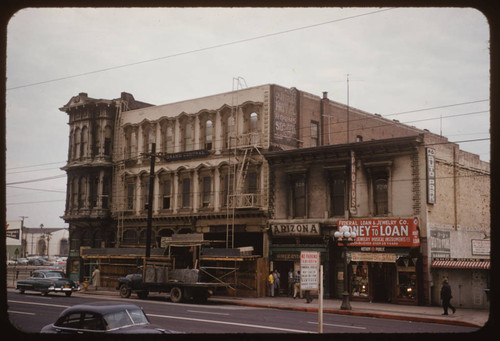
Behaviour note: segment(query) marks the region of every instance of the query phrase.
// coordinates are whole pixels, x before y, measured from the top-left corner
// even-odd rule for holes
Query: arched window
[[[174,151],[174,140],[173,127],[171,126],[167,126],[165,134],[165,152],[168,153],[173,153]]]
[[[73,154],[72,154],[74,159],[79,159],[81,154],[80,155],[81,147],[80,149],[81,139],[81,132],[79,128],[76,128],[74,134],[74,147]]]
[[[123,235],[123,244],[127,244],[132,245],[137,244],[137,232],[134,230],[129,230],[126,230]]]
[[[205,148],[206,150],[210,150],[212,149],[213,141],[213,123],[211,120],[207,120],[205,124]]]
[[[235,118],[231,115],[227,117],[226,126],[226,134],[225,138],[226,148],[227,149],[234,147],[235,139]]]
[[[38,240],[37,247],[37,251],[38,255],[42,255],[42,256],[46,254],[46,243],[45,239],[41,238]]]
[[[88,128],[83,126],[81,134],[82,135],[81,140],[81,156],[83,157],[87,157],[88,155],[88,143],[89,139],[88,132]]]
[[[191,123],[186,123],[184,133],[184,151],[189,151],[193,150],[193,128]]]
[[[375,213],[377,216],[384,215],[388,214],[388,181],[387,177],[378,177],[374,182],[374,199]]]
[[[111,155],[112,145],[112,130],[110,126],[106,126],[104,132],[104,153],[106,156],[110,156]]]
[[[100,128],[98,125],[96,125],[94,131],[94,135],[93,133],[94,140],[92,148],[93,150],[93,155],[99,155],[101,146],[100,145],[100,137],[101,133]]]
[[[250,118],[249,127],[250,132],[258,132],[258,114],[255,112],[254,112],[250,114]]]

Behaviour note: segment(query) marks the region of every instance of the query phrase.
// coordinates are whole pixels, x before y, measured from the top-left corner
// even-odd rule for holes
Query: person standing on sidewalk
[[[454,315],[456,311],[456,308],[451,305],[450,301],[452,297],[451,287],[450,286],[447,279],[444,279],[440,294],[444,311],[445,312],[441,315],[448,315],[448,308],[451,308]]]
[[[280,289],[280,275],[278,271],[278,269],[275,269],[273,273],[274,282],[275,286],[275,290],[274,294],[279,297]]]
[[[288,292],[287,296],[293,296],[294,286],[294,278],[293,269],[290,269],[288,273]]]
[[[272,297],[274,296],[274,279],[273,272],[270,272],[268,278],[269,296]]]
[[[300,297],[302,300],[302,292],[300,289],[300,271],[297,271],[297,273],[294,279],[294,291],[293,298],[296,299],[297,295],[298,292]]]
[[[100,285],[100,271],[98,266],[97,265],[94,271],[93,270],[92,277],[93,283],[95,287],[95,290],[98,290],[98,288]]]

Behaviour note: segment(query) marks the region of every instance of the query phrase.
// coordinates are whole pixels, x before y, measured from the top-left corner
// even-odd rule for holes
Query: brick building
[[[160,247],[162,238],[182,234],[202,233],[205,240],[219,240],[221,248],[252,247],[254,255],[259,256],[272,268],[280,261],[294,266],[294,253],[300,248],[321,249],[328,264],[328,294],[334,298],[338,289],[336,282],[338,255],[331,236],[341,219],[354,223],[354,219],[408,217],[419,219],[419,245],[403,246],[409,249],[393,255],[407,267],[406,262],[418,257],[420,304],[429,304],[432,287],[432,259],[473,257],[446,247],[445,242],[438,245],[429,237],[431,229],[456,242],[467,244],[467,238],[477,238],[476,251],[489,240],[489,166],[476,156],[462,151],[442,137],[329,100],[326,92],[320,97],[295,89],[269,84],[206,97],[157,106],[136,101],[127,93],[114,100],[91,99],[84,93],[74,97],[61,109],[70,117],[70,139],[68,163],[64,168],[68,174],[68,194],[64,220],[70,224],[70,272],[75,278],[89,272],[80,263],[81,247],[145,247],[149,188],[153,185],[152,220],[152,248]],[[317,234],[306,236],[274,236],[272,227],[278,224],[318,224]],[[427,150],[434,151],[435,171],[434,203],[429,203],[426,172]],[[470,178],[474,179],[474,195],[478,201],[474,212],[466,213],[463,200]],[[154,143],[156,156],[154,175],[150,177],[150,153]],[[322,201],[330,192],[319,193],[320,189],[336,192],[336,199]],[[352,159],[360,168],[352,176]],[[305,184],[315,192],[299,192]],[[295,206],[295,196],[300,193],[301,205]],[[291,171],[275,168],[280,163]],[[294,183],[296,191],[285,191]],[[323,161],[332,167],[325,172]],[[295,245],[291,252],[285,250],[291,244]],[[309,174],[306,180],[301,174]]]

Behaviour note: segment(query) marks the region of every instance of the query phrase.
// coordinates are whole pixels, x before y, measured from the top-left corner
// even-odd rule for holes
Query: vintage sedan
[[[22,294],[26,291],[35,291],[39,292],[43,295],[46,295],[50,292],[63,293],[67,296],[71,296],[72,292],[81,290],[79,284],[69,279],[65,278],[62,271],[54,270],[34,270],[29,278],[24,280],[18,280],[16,287]]]
[[[99,303],[76,305],[65,309],[60,315],[56,322],[46,326],[41,329],[40,333],[73,334],[90,334],[111,333],[134,334],[164,334],[172,332],[156,327],[151,324],[143,310],[135,304],[131,304],[99,302]]]

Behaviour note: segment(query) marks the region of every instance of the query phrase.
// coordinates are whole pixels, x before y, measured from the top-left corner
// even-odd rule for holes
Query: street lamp
[[[340,309],[343,310],[352,310],[350,303],[349,298],[349,292],[348,271],[347,252],[347,248],[348,244],[354,242],[356,237],[356,233],[351,231],[347,225],[342,225],[339,230],[334,233],[334,237],[341,243],[343,244],[344,254],[344,290],[342,294],[342,303]]]

